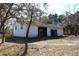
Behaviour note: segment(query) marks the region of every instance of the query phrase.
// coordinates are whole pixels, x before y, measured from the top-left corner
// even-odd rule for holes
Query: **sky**
[[[68,11],[72,13],[77,12],[75,11],[79,10],[79,3],[59,3],[55,2],[57,3],[48,3],[48,12],[50,13],[54,13],[52,14],[56,13],[60,15],[61,14],[65,14],[65,11]]]
[[[56,13],[60,15],[61,14],[65,14],[66,11],[68,11],[72,13],[76,12],[79,8],[79,0],[47,0],[49,1],[45,0],[42,0],[43,2],[46,1],[47,4],[48,2],[48,13]],[[38,1],[39,1],[40,0],[38,0]]]

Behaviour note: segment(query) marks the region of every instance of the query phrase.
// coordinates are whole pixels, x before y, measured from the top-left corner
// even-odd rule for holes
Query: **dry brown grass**
[[[74,36],[70,36],[68,37],[59,39],[55,39],[49,40],[51,39],[48,40],[31,43],[28,43],[28,48],[27,53],[28,51],[27,55],[30,56],[79,56],[79,36],[75,37]],[[22,54],[24,50],[24,44],[11,43],[5,42],[4,44],[0,45],[0,55],[11,56],[17,56]]]
[[[6,43],[1,44],[0,47],[0,56],[17,56],[22,54],[24,49],[24,46],[20,44],[8,43],[4,42]]]
[[[56,46],[58,45],[52,46],[47,45],[45,46],[44,46],[40,48],[36,48],[37,46],[34,48],[35,47],[30,48],[30,46],[28,50],[28,55],[34,56],[38,55],[36,56],[41,56],[39,55],[44,56],[79,56],[79,46]],[[34,46],[35,46],[35,45],[34,44]]]
[[[28,55],[33,56],[37,56],[35,55],[40,56],[40,55],[43,56],[79,56],[79,36],[75,37],[74,36],[70,36],[65,38],[59,39],[55,39],[44,41],[37,42],[29,44],[29,45],[28,49],[29,47],[28,51]]]

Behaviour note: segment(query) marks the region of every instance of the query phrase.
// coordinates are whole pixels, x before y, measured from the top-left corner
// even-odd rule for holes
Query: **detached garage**
[[[36,37],[49,37],[58,36],[62,36],[63,34],[63,28],[55,26],[52,24],[46,24],[48,25],[44,24],[43,24],[39,22],[32,22],[29,32],[28,38],[29,36],[29,38]],[[26,37],[26,34],[28,25],[26,24],[22,24],[17,22],[14,27],[13,32],[13,36],[18,37]],[[28,22],[27,21],[27,23],[28,23]]]

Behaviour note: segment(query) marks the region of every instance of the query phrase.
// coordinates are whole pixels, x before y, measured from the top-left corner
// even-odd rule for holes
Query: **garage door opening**
[[[51,30],[51,37],[56,37],[57,35],[57,30]]]
[[[47,37],[47,28],[45,27],[38,27],[38,37]]]

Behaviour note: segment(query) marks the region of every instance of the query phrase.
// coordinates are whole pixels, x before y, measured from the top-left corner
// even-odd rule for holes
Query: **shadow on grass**
[[[25,44],[27,41],[27,43],[31,43],[36,42],[49,40],[58,39],[63,38],[68,36],[62,36],[60,37],[49,37],[37,38],[31,38],[25,39],[27,38],[17,37],[8,38],[4,41],[8,42],[13,43]]]

